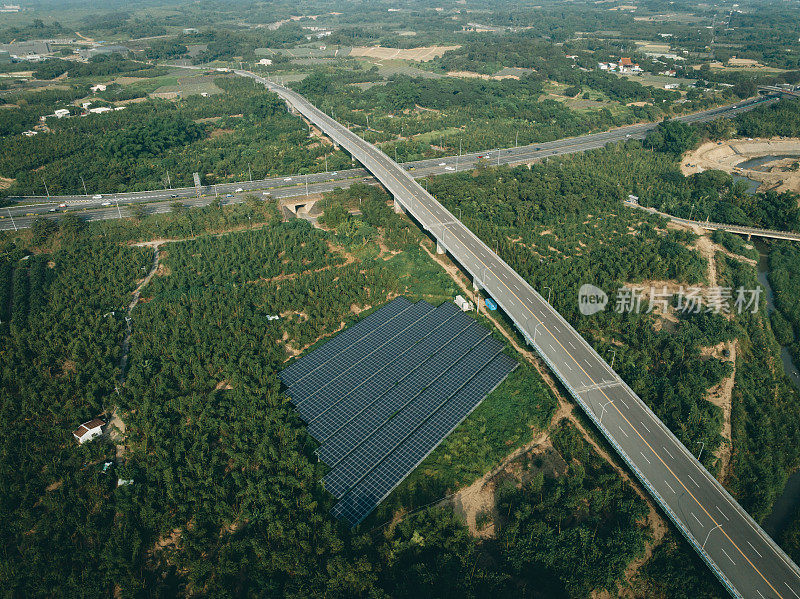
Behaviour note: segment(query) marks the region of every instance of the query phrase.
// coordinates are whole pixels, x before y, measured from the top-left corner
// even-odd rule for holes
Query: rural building
[[[89,112],[95,114],[100,114],[113,111],[113,108],[105,106],[101,106],[103,107],[100,107],[89,109]]]
[[[259,66],[260,65],[270,65],[272,64],[272,60],[267,58],[263,58],[258,61]]]
[[[105,425],[104,421],[98,418],[96,418],[82,424],[73,432],[73,435],[79,444],[83,444],[101,435],[104,424]]]
[[[53,112],[53,115],[60,119],[61,118],[70,116],[70,113],[68,109],[58,109]]]
[[[107,87],[107,85],[103,84],[97,84],[90,87],[91,92],[106,91]]]
[[[454,300],[454,303],[464,312],[468,312],[472,310],[474,305],[470,302],[460,295],[457,295]]]
[[[11,56],[9,52],[4,50],[0,51],[0,64],[7,64],[12,62]]]
[[[30,55],[43,55],[51,53],[51,47],[49,43],[45,41],[26,41],[22,42],[14,42],[6,44],[0,44],[0,50],[8,52],[9,54],[17,56],[21,58],[25,58]]]

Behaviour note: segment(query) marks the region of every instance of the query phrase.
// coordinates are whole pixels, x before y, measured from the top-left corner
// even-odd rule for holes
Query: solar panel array
[[[339,501],[332,513],[356,526],[465,418],[518,364],[503,353],[503,345],[492,338],[488,330],[447,301],[436,308],[424,301],[414,303],[403,297],[399,297],[286,368],[280,375],[292,402],[309,426],[309,433],[322,444],[317,450],[319,458],[332,468],[324,479],[325,486]]]

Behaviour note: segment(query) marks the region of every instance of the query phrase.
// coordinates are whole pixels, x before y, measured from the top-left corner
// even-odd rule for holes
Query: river
[[[788,525],[800,506],[800,470],[790,476],[781,494],[776,501],[770,514],[764,522],[763,528],[773,538]],[[756,241],[755,245],[759,253],[759,257],[757,269],[757,277],[760,284],[764,287],[768,314],[774,310],[774,299],[773,292],[768,279],[769,270],[768,253],[768,248],[764,243]],[[784,371],[796,387],[800,390],[800,375],[797,367],[794,363],[787,347],[781,347],[781,355]]]

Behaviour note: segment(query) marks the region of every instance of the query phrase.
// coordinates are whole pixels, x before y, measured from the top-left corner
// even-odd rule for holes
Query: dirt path
[[[739,344],[738,338],[735,340],[721,343],[705,351],[706,355],[710,355],[718,359],[722,358],[722,351],[727,348],[733,368],[731,374],[723,379],[719,384],[708,390],[707,400],[721,408],[723,412],[723,424],[722,435],[725,440],[715,454],[721,461],[720,471],[718,477],[719,481],[724,481],[728,473],[728,468],[731,456],[732,445],[731,432],[731,422],[732,394],[735,382],[736,370],[736,361]]]
[[[146,276],[142,279],[133,292],[131,300],[128,306],[125,318],[126,322],[126,328],[122,345],[122,353],[119,363],[120,372],[117,383],[117,394],[120,388],[124,385],[130,348],[130,339],[132,332],[132,322],[131,313],[139,301],[142,289],[148,284],[158,269],[160,256],[159,246],[162,242],[147,242],[139,245],[145,245],[154,248],[154,255],[151,267]],[[124,438],[126,427],[119,413],[119,406],[114,406],[109,423],[109,437],[116,446],[116,457],[118,461],[123,457],[125,450]]]

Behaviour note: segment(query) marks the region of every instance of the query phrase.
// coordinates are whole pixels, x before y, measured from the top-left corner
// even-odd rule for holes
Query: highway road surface
[[[338,187],[346,187],[356,181],[376,182],[365,169],[356,168],[333,172],[325,172],[306,175],[289,174],[272,178],[204,186],[198,191],[195,187],[98,195],[38,196],[26,196],[15,199],[20,203],[0,210],[0,230],[28,227],[36,216],[58,219],[62,213],[76,211],[88,221],[131,216],[125,205],[154,204],[147,212],[168,212],[170,202],[179,201],[189,206],[207,205],[210,201],[209,197],[218,195],[227,201],[239,201],[250,192],[259,195],[265,191],[271,192],[274,197],[291,197],[302,195],[308,182],[309,193],[328,191]],[[608,144],[630,139],[643,139],[649,131],[656,127],[657,123],[644,123],[577,137],[516,147],[481,151],[462,155],[408,162],[403,165],[415,178],[419,178],[472,168],[480,161],[493,165],[512,165],[528,163],[550,157],[600,148]],[[768,96],[753,99],[677,118],[683,122],[702,122],[721,117],[730,117],[766,102],[774,101],[776,97]],[[15,223],[10,222],[13,216]]]
[[[413,216],[475,279],[496,301],[540,354],[548,365],[723,584],[734,597],[800,599],[800,571],[792,561],[752,519],[596,352],[551,305],[484,243],[421,187],[407,171],[380,151],[316,108],[298,94],[246,71],[238,71],[239,75],[252,77],[279,95],[356,158],[393,194],[396,203]]]

